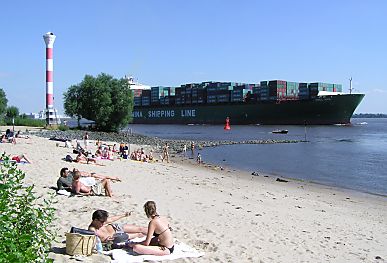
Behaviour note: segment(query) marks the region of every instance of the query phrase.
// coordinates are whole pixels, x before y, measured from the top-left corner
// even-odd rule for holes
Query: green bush
[[[51,244],[55,236],[52,224],[54,220],[55,208],[53,208],[53,194],[46,199],[36,196],[34,192],[34,185],[28,186],[24,185],[25,173],[18,169],[16,163],[10,162],[9,157],[3,154],[1,157],[2,161],[0,164],[0,255],[0,262],[46,262],[50,260],[47,257]]]
[[[44,127],[46,124],[46,120],[37,119],[33,119],[17,117],[17,118],[14,119],[14,125],[17,126],[22,126],[39,127]],[[6,118],[6,125],[13,125],[12,120],[13,119]]]
[[[69,127],[66,125],[60,124],[58,127],[59,130],[61,131],[65,131],[69,130]]]

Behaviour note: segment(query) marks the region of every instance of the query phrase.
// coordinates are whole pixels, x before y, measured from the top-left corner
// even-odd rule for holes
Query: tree
[[[8,108],[7,106],[6,113],[6,117],[10,119],[15,118],[19,116],[19,109],[15,106],[9,106]]]
[[[7,106],[8,100],[7,100],[5,92],[0,87],[0,114],[1,116],[4,112],[5,113]]]
[[[64,103],[65,113],[71,117],[84,118],[95,121],[96,127],[98,130],[107,131],[116,131],[128,124],[131,119],[131,114],[133,107],[133,100],[129,85],[125,79],[116,79],[109,75],[103,73],[95,77],[90,75],[86,75],[81,83],[70,87],[67,92],[64,93]]]
[[[68,90],[68,91],[64,93],[64,104],[65,114],[71,117],[76,117],[78,121],[78,126],[80,126],[80,119],[82,118],[80,114],[80,110],[82,107],[80,99],[81,95],[80,96],[80,91],[81,89],[79,85],[72,85]]]

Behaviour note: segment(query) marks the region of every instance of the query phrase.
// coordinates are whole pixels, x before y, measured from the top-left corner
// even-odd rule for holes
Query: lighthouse
[[[47,32],[47,33],[43,35],[44,40],[46,45],[46,111],[45,109],[46,123],[48,125],[55,125],[59,124],[57,116],[57,112],[54,108],[53,83],[53,45],[55,41],[56,36],[51,32]]]

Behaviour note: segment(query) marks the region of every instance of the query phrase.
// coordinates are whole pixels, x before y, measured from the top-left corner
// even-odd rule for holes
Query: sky
[[[223,0],[168,1],[90,0],[44,1],[40,0],[28,1],[14,0],[2,2],[0,20],[1,29],[0,48],[0,87],[5,91],[9,106],[17,106],[21,113],[39,112],[45,108],[45,47],[43,36],[46,32],[53,32],[56,36],[54,47],[54,107],[63,114],[63,94],[72,85],[80,83],[86,74],[96,76],[101,73],[106,73],[116,78],[132,75],[141,83],[153,86],[179,86],[186,83],[209,81],[225,81],[255,83],[260,81],[277,79],[302,82],[323,82],[343,84],[344,91],[349,91],[349,77],[353,78],[352,84],[355,92],[367,94],[355,113],[387,113],[387,1],[383,0],[330,0],[300,1],[274,0],[270,1],[248,0],[239,1]]]

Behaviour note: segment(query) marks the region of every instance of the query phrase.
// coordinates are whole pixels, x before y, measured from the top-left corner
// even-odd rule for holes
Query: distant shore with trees
[[[358,113],[360,114],[355,114],[351,117],[354,118],[387,118],[387,114],[377,113],[379,114],[365,113]]]

